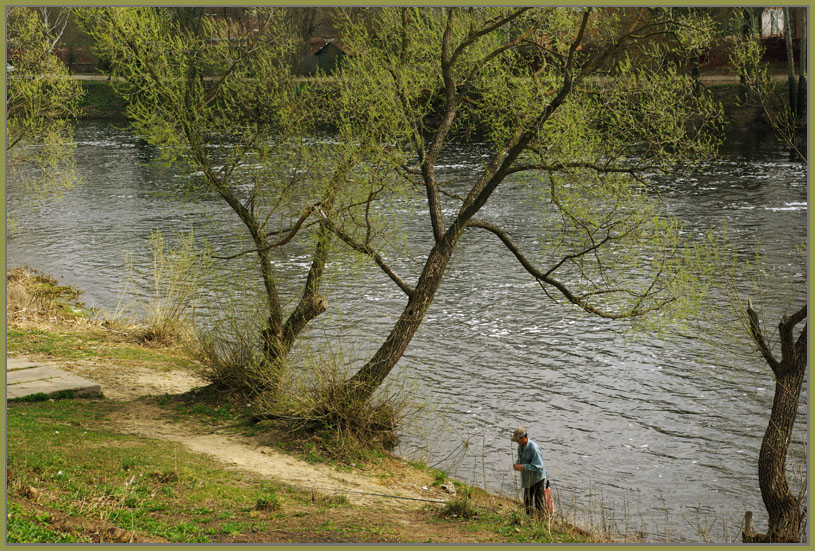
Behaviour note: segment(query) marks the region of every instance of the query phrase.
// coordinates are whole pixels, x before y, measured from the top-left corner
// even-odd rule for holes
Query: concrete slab
[[[56,363],[45,361],[34,361],[24,357],[20,357],[16,358],[7,358],[6,363],[6,367],[7,371],[12,371],[20,369],[28,369],[34,367],[47,367],[45,366],[57,367]]]
[[[61,370],[51,365],[44,365],[44,362],[34,362],[23,359],[7,359],[6,390],[7,399],[20,398],[40,393],[50,395],[62,391],[72,391],[78,396],[101,396],[101,386],[83,378]]]

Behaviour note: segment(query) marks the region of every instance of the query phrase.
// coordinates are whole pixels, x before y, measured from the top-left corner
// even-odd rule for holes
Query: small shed
[[[341,42],[335,39],[313,38],[309,40],[308,47],[309,53],[301,57],[297,65],[297,73],[301,75],[311,76],[317,74],[318,71],[324,74],[329,75],[333,74],[340,66],[344,57],[347,53]]]

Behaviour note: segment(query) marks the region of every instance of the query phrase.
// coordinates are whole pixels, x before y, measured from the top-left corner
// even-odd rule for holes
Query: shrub
[[[264,392],[275,392],[286,367],[285,362],[278,362],[270,364],[264,360],[260,345],[260,331],[253,327],[250,316],[248,321],[243,321],[236,317],[222,322],[212,329],[197,331],[197,337],[193,342],[194,348],[191,352],[204,366],[203,376],[214,386],[254,395]]]
[[[271,392],[263,393],[256,401],[257,407],[265,413],[258,414],[257,418],[282,418],[294,422],[289,426],[289,431],[317,435],[329,455],[336,458],[347,458],[359,452],[361,448],[374,447],[393,449],[398,442],[396,431],[399,420],[397,407],[386,399],[372,400],[362,402],[343,398],[340,381],[334,381],[327,386],[322,386],[316,382],[311,394],[289,394],[282,396]]]
[[[348,377],[344,355],[333,353],[327,357],[305,358],[306,367],[296,371],[285,371],[278,387],[286,392],[264,392],[256,397],[254,405],[258,412],[256,419],[281,419],[286,421],[288,431],[301,434],[297,437],[302,441],[302,435],[315,434],[329,457],[345,460],[365,454],[365,450],[381,448],[387,450],[393,449],[398,442],[397,427],[420,406],[409,402],[410,393],[393,382],[387,383],[369,399],[362,401],[353,398],[345,391]]]
[[[446,503],[440,512],[440,516],[447,517],[456,517],[468,519],[478,517],[478,510],[474,505],[468,494],[466,497],[459,497]]]
[[[218,318],[210,321],[209,325],[196,327],[196,338],[190,342],[188,352],[204,366],[203,377],[216,387],[228,389],[252,396],[265,392],[274,393],[286,370],[285,362],[269,364],[263,356],[261,335],[263,328],[263,322],[268,315],[267,309],[259,300],[256,293],[244,287],[241,291],[218,297],[213,309],[218,313]]]
[[[334,436],[336,441],[341,444],[348,443],[355,447],[368,444],[373,444],[388,450],[393,449],[399,441],[396,431],[398,425],[397,402],[390,397],[380,397],[363,401],[349,397],[343,388],[344,381],[331,381],[327,386],[316,390],[310,413],[310,422],[315,429],[325,431]]]

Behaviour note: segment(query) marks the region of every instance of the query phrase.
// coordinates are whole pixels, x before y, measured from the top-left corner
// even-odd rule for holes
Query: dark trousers
[[[524,502],[527,514],[531,515],[536,510],[541,513],[544,512],[544,497],[545,479],[538,482],[529,488],[524,488]]]

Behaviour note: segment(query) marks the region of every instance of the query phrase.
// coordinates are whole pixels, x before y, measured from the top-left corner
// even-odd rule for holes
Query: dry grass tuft
[[[86,323],[88,319],[84,306],[79,299],[80,291],[68,286],[60,286],[54,277],[45,275],[38,271],[23,267],[10,268],[7,273],[7,322],[11,325],[36,324],[48,322],[73,323]]]
[[[261,339],[257,321],[259,317],[251,314],[242,316],[233,313],[210,328],[198,328],[194,338],[190,340],[189,354],[205,367],[202,375],[213,385],[220,388],[229,389],[251,395],[277,388],[281,369],[278,365],[270,366],[264,360],[260,345]]]
[[[325,455],[337,460],[346,460],[364,453],[368,450],[393,450],[398,443],[398,427],[424,406],[414,402],[416,396],[396,382],[386,382],[369,400],[357,400],[347,393],[347,371],[345,359],[331,355],[327,360],[323,358],[312,358],[295,373],[282,373],[278,392],[266,392],[258,394],[253,402],[259,420],[278,420],[296,439],[307,438],[310,434],[318,441]]]
[[[194,332],[188,314],[200,297],[201,283],[206,276],[211,266],[207,254],[200,254],[196,248],[194,232],[176,234],[170,241],[166,240],[159,230],[151,232],[150,242],[153,255],[153,271],[152,275],[153,295],[150,300],[142,305],[144,313],[143,327],[136,335],[140,342],[150,345],[168,346],[189,340]]]

